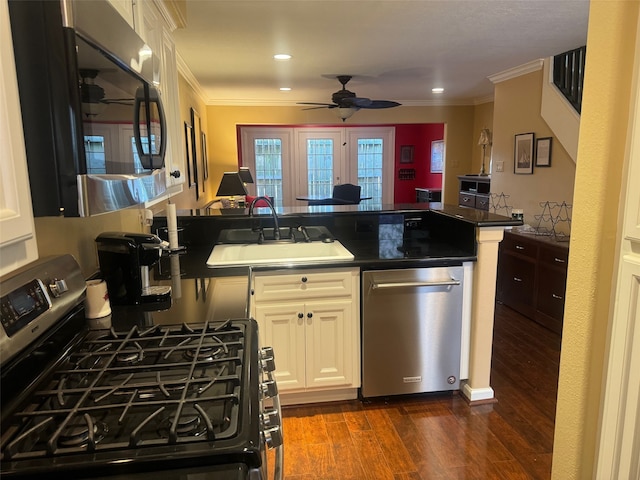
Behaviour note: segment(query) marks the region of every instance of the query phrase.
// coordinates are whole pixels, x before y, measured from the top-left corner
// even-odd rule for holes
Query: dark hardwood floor
[[[283,413],[285,448],[285,480],[333,480],[520,479],[550,479],[560,347],[560,337],[499,303],[496,309],[491,383],[497,399],[496,403],[470,407],[458,394],[423,395],[362,402],[354,401],[318,405],[286,407]]]

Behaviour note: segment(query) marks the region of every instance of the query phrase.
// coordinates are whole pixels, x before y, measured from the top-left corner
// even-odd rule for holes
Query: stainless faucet
[[[253,217],[253,210],[256,203],[260,200],[264,200],[268,206],[271,210],[274,222],[274,240],[280,240],[280,232],[277,215],[273,204],[269,198],[265,196],[257,196],[251,203],[249,207],[249,214],[248,212],[249,217]]]

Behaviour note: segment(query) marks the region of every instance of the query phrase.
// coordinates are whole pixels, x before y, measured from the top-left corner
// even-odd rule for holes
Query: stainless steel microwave
[[[158,89],[160,65],[157,56],[106,0],[9,0],[9,7],[34,216],[88,216],[117,210],[152,200],[166,192],[164,161],[166,139],[166,124]]]

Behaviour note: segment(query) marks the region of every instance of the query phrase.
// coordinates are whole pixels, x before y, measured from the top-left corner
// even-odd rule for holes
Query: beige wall
[[[35,218],[35,225],[39,256],[40,258],[51,255],[72,254],[76,259],[82,269],[83,275],[87,278],[98,271],[98,264],[95,238],[101,233],[107,231],[116,231],[139,232],[143,229],[139,219],[139,211],[136,207],[118,212],[109,213],[93,217],[82,218],[46,217]]]
[[[543,75],[541,70],[495,84],[493,122],[493,142],[492,157],[493,165],[491,189],[492,193],[509,195],[507,202],[510,207],[524,209],[525,223],[535,226],[538,222],[535,216],[543,213],[539,202],[573,202],[573,188],[576,166],[540,115]],[[552,152],[551,167],[534,167],[532,175],[514,174],[514,138],[516,134],[534,132],[535,138],[552,137]],[[496,172],[497,162],[504,162],[504,172]],[[568,228],[564,228],[562,233],[568,233]],[[569,224],[558,224],[565,227]]]
[[[386,110],[360,110],[345,123],[349,125],[416,123],[444,123],[446,143],[446,168],[443,188],[446,202],[457,204],[457,175],[473,172],[472,159],[476,149],[473,141],[474,133],[474,106],[452,106],[450,107],[400,107]],[[297,125],[330,124],[343,125],[336,118],[334,112],[327,109],[313,110],[304,110],[301,106],[279,107],[207,106],[210,169],[216,189],[223,172],[236,169],[238,156],[237,145],[237,126],[250,124],[263,125],[293,124]]]
[[[575,187],[573,219],[557,407],[552,479],[557,480],[592,479],[602,387],[602,376],[609,315],[612,306],[611,289],[617,240],[619,198],[622,182],[621,175],[628,138],[629,110],[637,26],[640,2],[634,1],[592,0],[590,4],[589,29],[587,45],[586,70]]]

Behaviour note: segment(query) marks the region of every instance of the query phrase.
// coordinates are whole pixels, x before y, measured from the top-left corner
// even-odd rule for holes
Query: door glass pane
[[[311,196],[323,197],[328,198],[332,196],[333,164],[333,139],[307,139],[307,152],[308,194]]]
[[[382,168],[383,150],[383,140],[380,138],[360,138],[358,141],[358,185],[362,186],[361,196],[373,198],[367,202],[372,203],[382,204],[382,180],[383,172]]]
[[[92,135],[84,135],[84,146],[87,165],[87,173],[92,174],[106,174],[105,141],[104,136]]]
[[[262,196],[266,195],[273,199],[274,206],[283,207],[282,172],[283,168],[282,163],[282,143],[280,139],[276,138],[266,138],[264,139],[255,139],[254,145],[255,157],[255,183],[257,195]]]

